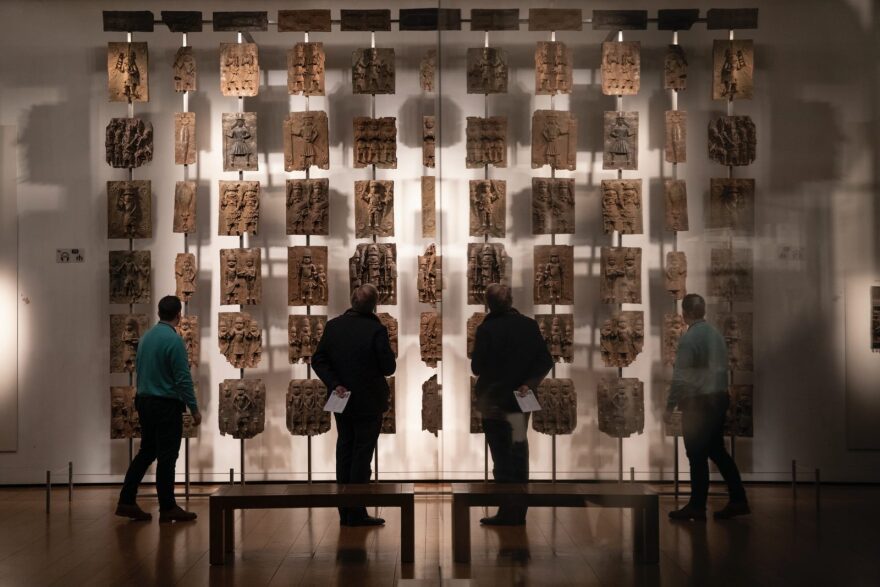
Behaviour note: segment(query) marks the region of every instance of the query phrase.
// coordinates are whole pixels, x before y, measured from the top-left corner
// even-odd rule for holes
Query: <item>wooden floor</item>
[[[661,563],[649,568],[632,563],[629,513],[608,509],[531,509],[525,529],[486,529],[479,527],[477,511],[472,516],[473,560],[469,566],[451,562],[449,498],[436,495],[416,497],[416,563],[403,565],[399,561],[399,509],[380,512],[389,520],[384,529],[340,528],[335,509],[240,511],[236,529],[236,553],[232,563],[219,568],[208,565],[207,499],[192,499],[188,506],[201,516],[195,524],[132,523],[112,515],[118,491],[113,488],[78,488],[71,507],[63,490],[56,490],[50,516],[44,513],[44,492],[39,489],[0,489],[0,585],[307,585],[355,587],[373,585],[871,585],[880,584],[880,487],[823,487],[821,512],[816,512],[812,491],[803,487],[795,504],[787,487],[750,487],[753,516],[726,522],[671,524],[664,515],[676,505],[672,498],[661,498]],[[157,515],[156,499],[145,498],[140,503]]]

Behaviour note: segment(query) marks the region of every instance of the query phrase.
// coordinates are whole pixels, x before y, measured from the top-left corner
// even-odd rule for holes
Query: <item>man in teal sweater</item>
[[[188,406],[196,426],[202,422],[198,407],[184,343],[176,331],[181,312],[181,302],[176,296],[165,296],[158,304],[159,323],[147,332],[139,341],[136,360],[137,388],[135,400],[142,431],[141,445],[126,474],[115,515],[141,521],[152,520],[151,514],[142,510],[136,503],[138,487],[151,463],[157,460],[156,483],[160,509],[160,522],[191,521],[196,519],[195,513],[185,511],[177,505],[174,496],[175,467],[183,432],[183,413]]]
[[[726,344],[721,334],[705,321],[706,301],[698,294],[688,294],[682,302],[683,319],[689,328],[679,341],[671,387],[667,403],[667,416],[677,407],[681,410],[684,442],[690,466],[691,482],[691,498],[684,508],[668,513],[672,520],[705,520],[709,481],[708,459],[715,463],[728,486],[730,501],[726,507],[714,514],[715,519],[724,519],[749,513],[748,503],[737,466],[726,450],[723,437],[723,429],[729,403],[728,386],[728,358]]]

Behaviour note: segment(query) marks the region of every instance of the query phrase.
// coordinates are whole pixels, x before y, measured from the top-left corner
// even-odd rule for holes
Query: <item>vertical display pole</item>
[[[190,442],[190,438],[185,438],[184,441],[185,470],[184,472],[185,488],[185,500],[189,501],[190,495],[190,457],[189,452]]]
[[[677,434],[673,436],[674,452],[673,474],[674,478],[674,494],[676,499],[678,498],[680,489],[679,446],[679,437]],[[678,111],[678,89],[674,88],[670,89],[672,111]],[[678,252],[678,231],[674,229],[672,248],[673,252]],[[672,166],[672,180],[678,180],[678,165],[677,161],[673,161]],[[673,299],[673,309],[675,315],[680,315],[681,311],[678,300]],[[679,45],[679,32],[675,30],[672,37],[672,45]]]
[[[679,474],[679,437],[675,435],[674,440],[674,461],[673,465],[674,471],[674,495],[677,500],[679,496],[680,487]]]
[[[736,462],[736,429],[735,422],[735,418],[730,430],[731,437],[730,440],[731,452],[731,458]],[[733,400],[731,392],[735,383],[735,373],[733,368],[729,364],[729,383],[728,396]],[[733,257],[733,229],[728,227],[728,240],[729,258],[732,263]],[[729,92],[727,104],[727,112],[728,116],[732,116],[734,112],[733,101],[733,95]],[[734,300],[732,296],[728,300],[728,311],[731,315],[734,310]],[[728,178],[733,180],[734,174],[734,168],[731,164],[728,168]],[[733,41],[736,36],[732,28],[729,32],[729,40]],[[732,406],[734,415],[736,407]]]
[[[73,464],[71,460],[68,464],[68,501],[72,503],[74,485],[73,480]]]
[[[623,437],[618,437],[618,483],[623,483]],[[616,97],[616,108],[618,115],[622,115],[623,111],[623,96],[619,93]],[[623,233],[617,230],[617,247],[623,247]],[[617,37],[617,42],[623,42],[624,39],[622,30],[618,30]],[[617,180],[623,180],[623,170],[619,168],[617,171]],[[623,379],[623,367],[618,367],[618,380]],[[619,302],[618,307],[619,312],[623,311],[623,304]]]
[[[241,466],[240,475],[240,483],[242,486],[245,485],[245,440],[243,437],[240,441],[240,468]]]

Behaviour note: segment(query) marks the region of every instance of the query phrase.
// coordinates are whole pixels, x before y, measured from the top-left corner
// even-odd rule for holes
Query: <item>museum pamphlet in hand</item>
[[[342,413],[344,410],[350,398],[351,392],[347,391],[342,394],[335,392],[331,393],[324,407],[324,411],[336,413]]]
[[[518,390],[514,390],[514,395],[519,406],[522,412],[525,413],[540,411],[541,407],[532,389],[527,389],[525,393],[523,393]]]

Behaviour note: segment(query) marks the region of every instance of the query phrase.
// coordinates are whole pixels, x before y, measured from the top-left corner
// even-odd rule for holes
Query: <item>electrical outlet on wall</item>
[[[69,249],[56,249],[56,263],[80,263],[84,262],[84,249],[71,248]]]

